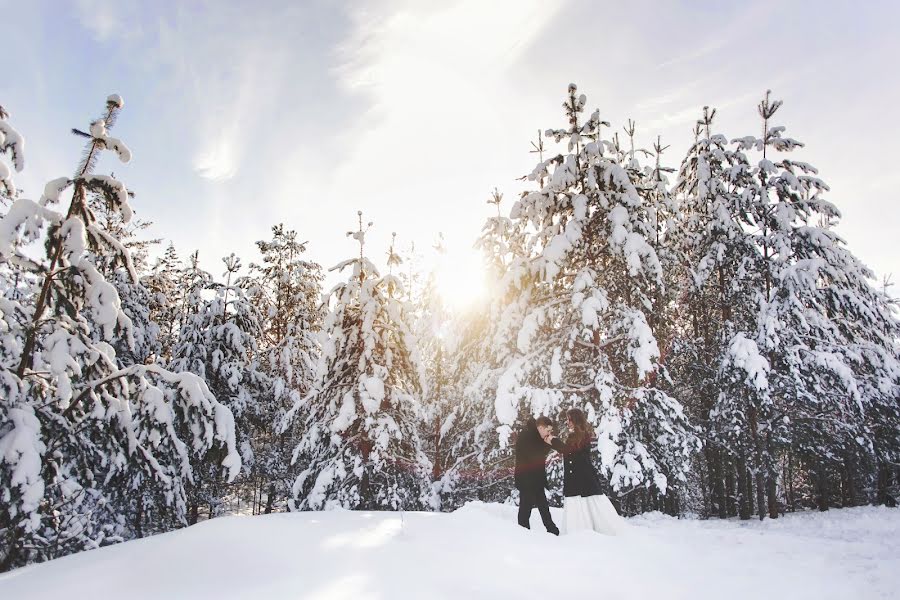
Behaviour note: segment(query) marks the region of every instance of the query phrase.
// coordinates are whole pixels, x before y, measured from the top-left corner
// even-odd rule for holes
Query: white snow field
[[[657,513],[629,519],[626,533],[616,538],[585,532],[557,538],[544,532],[535,511],[530,532],[515,524],[515,507],[474,503],[450,514],[334,511],[219,518],[182,530],[83,553],[0,575],[0,599],[175,599],[287,598],[316,600],[405,599],[605,598],[619,600],[644,598],[687,599],[859,599],[900,598],[900,510],[869,507],[790,515],[775,521],[758,522],[678,520]]]

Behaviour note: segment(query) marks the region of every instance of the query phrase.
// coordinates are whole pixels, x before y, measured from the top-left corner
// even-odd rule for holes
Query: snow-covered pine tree
[[[678,315],[684,295],[684,280],[679,274],[685,261],[681,250],[679,224],[681,216],[677,197],[670,189],[668,174],[676,170],[662,164],[662,155],[669,146],[664,146],[658,136],[650,151],[635,145],[636,123],[629,119],[624,129],[627,139],[627,146],[620,144],[617,136],[612,145],[616,159],[624,166],[641,200],[634,223],[635,231],[644,237],[653,249],[659,261],[661,277],[657,280],[647,282],[646,298],[651,302],[646,312],[648,324],[659,347],[659,355],[655,370],[647,376],[646,385],[657,388],[674,397],[680,397],[669,372],[668,362],[681,338]],[[648,495],[646,490],[635,490],[629,504],[640,509],[659,508],[671,514],[679,514],[688,495],[697,496],[691,489],[694,483],[686,480],[694,465],[685,465],[685,456],[676,454],[666,458],[675,463],[665,466],[666,472],[678,472],[680,476],[671,480],[670,488],[664,496]],[[642,164],[642,159],[653,159],[651,164]],[[659,456],[666,457],[663,451]]]
[[[421,253],[417,248],[415,242],[410,242],[405,251],[398,252],[399,259],[402,261],[398,266],[397,276],[401,282],[405,295],[406,302],[411,303],[415,303],[421,294],[423,271],[422,263],[423,259]]]
[[[159,349],[158,359],[165,364],[170,360],[177,345],[181,324],[181,316],[185,301],[185,290],[178,284],[184,269],[173,244],[170,243],[161,257],[156,260],[149,273],[142,277],[142,283],[150,294],[147,304],[149,311],[149,317],[158,327],[157,337]]]
[[[121,303],[122,311],[132,323],[132,334],[130,339],[124,338],[116,339],[113,344],[119,364],[124,367],[136,364],[142,364],[154,362],[161,352],[161,345],[159,339],[160,329],[158,324],[153,320],[150,307],[153,300],[152,292],[140,280],[132,281],[128,272],[120,267],[105,277],[115,287]]]
[[[127,221],[132,213],[126,187],[112,177],[92,173],[99,154],[107,148],[127,162],[132,156],[125,144],[108,134],[123,103],[118,94],[108,97],[103,117],[91,124],[86,152],[73,178],[64,177],[48,182],[40,202],[18,198],[0,222],[0,261],[37,285],[0,302],[0,498],[0,531],[5,541],[0,547],[0,570],[123,539],[142,532],[143,513],[116,514],[130,494],[146,497],[174,521],[185,522],[185,484],[192,479],[190,456],[221,447],[221,466],[234,478],[240,469],[232,415],[197,376],[173,373],[155,365],[119,366],[113,344],[119,338],[133,339],[133,323],[124,313],[115,287],[104,279],[96,264],[111,254],[135,278],[129,250],[95,218],[91,198],[97,194]],[[44,257],[34,258],[27,246],[44,236]],[[65,213],[54,209],[70,192]]]
[[[267,317],[264,321],[261,350],[261,368],[273,379],[272,403],[260,406],[253,434],[256,459],[254,474],[264,489],[258,490],[259,497],[266,495],[264,512],[268,513],[289,496],[295,475],[290,468],[290,451],[299,441],[299,429],[294,426],[279,434],[278,429],[287,411],[307,394],[311,387],[320,350],[318,336],[322,321],[321,294],[322,271],[319,264],[304,259],[306,244],[298,241],[296,232],[278,224],[272,228],[271,240],[256,242],[262,258],[261,264],[251,264],[252,282],[258,287],[262,310]],[[261,502],[254,509],[262,512]]]
[[[121,338],[112,341],[120,367],[151,362],[160,354],[160,327],[153,317],[151,309],[153,298],[152,293],[146,286],[144,280],[149,267],[148,258],[150,248],[159,243],[159,239],[143,239],[142,235],[153,223],[136,219],[126,220],[101,197],[88,197],[89,208],[97,220],[97,226],[117,239],[128,250],[136,280],[125,266],[117,263],[115,255],[97,257],[96,268],[106,280],[113,284],[120,299],[123,313],[132,321],[131,339]],[[99,340],[99,329],[95,328],[95,338]],[[128,196],[133,198],[133,194],[129,189]]]
[[[495,362],[495,355],[491,351],[492,313],[488,307],[474,306],[456,318],[453,327],[453,350],[449,360],[444,361],[446,372],[444,383],[446,409],[440,419],[441,461],[439,488],[442,510],[452,510],[471,500],[491,502],[503,502],[508,500],[513,490],[513,456],[510,447],[501,447],[497,429],[499,425],[493,403],[493,395],[484,392],[495,388],[497,378],[502,371]]]
[[[495,207],[497,214],[488,218],[483,226],[481,235],[474,246],[480,250],[487,262],[487,267],[490,273],[489,282],[498,281],[505,273],[514,256],[522,256],[525,252],[521,245],[524,241],[523,236],[515,228],[516,224],[508,216],[504,216],[501,210],[501,204],[503,200],[503,195],[496,187],[487,203]],[[540,146],[540,152],[543,152],[542,140],[539,140]]]
[[[294,459],[303,469],[293,485],[294,499],[288,504],[292,510],[340,507],[355,509],[413,509],[433,506],[430,477],[432,467],[419,436],[423,376],[419,360],[417,344],[407,321],[407,310],[399,297],[400,283],[395,276],[380,277],[376,268],[364,254],[365,232],[360,211],[358,230],[347,234],[359,243],[359,255],[335,266],[334,271],[351,270],[348,279],[334,287],[328,295],[329,312],[324,323],[323,347],[313,388],[286,416],[285,427],[294,419],[299,419],[303,436],[294,451]],[[398,291],[391,295],[389,287]]]
[[[733,434],[743,413],[721,410],[720,399],[730,397],[725,391],[726,379],[747,380],[746,371],[728,372],[734,364],[729,357],[730,342],[739,333],[753,330],[752,310],[754,287],[748,271],[756,256],[756,249],[743,226],[744,201],[737,178],[748,167],[745,158],[729,148],[726,137],[711,132],[716,110],[704,106],[703,115],[695,126],[695,142],[682,163],[675,189],[681,203],[677,224],[677,255],[682,257],[672,278],[679,289],[678,308],[674,317],[679,334],[674,344],[669,363],[680,397],[691,399],[687,406],[693,419],[704,432],[704,471],[701,475],[709,489],[707,512],[723,518],[739,514],[748,519],[753,509],[751,448]]]
[[[454,313],[444,301],[438,287],[437,274],[446,258],[446,249],[443,236],[440,232],[434,246],[433,267],[424,277],[424,284],[409,304],[413,334],[417,341],[424,378],[422,399],[423,405],[421,440],[432,464],[432,482],[438,492],[445,471],[452,462],[448,452],[453,440],[448,437],[447,427],[454,422],[458,407],[459,380],[455,371],[458,364],[455,354],[458,322]],[[388,253],[389,276],[396,268],[402,274],[402,261],[395,251],[393,242]],[[438,493],[434,498],[439,501],[442,496]]]
[[[642,205],[646,232],[645,236],[657,255],[661,265],[662,283],[653,283],[651,295],[652,307],[648,316],[648,322],[661,346],[660,362],[665,363],[675,333],[672,329],[680,289],[676,274],[682,261],[678,246],[678,232],[679,210],[677,198],[670,190],[668,175],[676,170],[662,165],[662,154],[670,146],[663,146],[659,136],[650,151],[640,150],[655,161],[652,166],[641,167],[637,159],[633,140],[635,129],[635,122],[629,121],[630,154],[629,173],[634,181],[638,181],[637,189],[642,198]]]
[[[212,278],[198,267],[195,255],[188,275],[191,280],[179,342],[170,365],[176,372],[190,372],[202,377],[218,399],[233,412],[236,423],[238,445],[243,461],[245,475],[253,471],[256,458],[251,434],[257,427],[265,406],[271,403],[272,386],[270,378],[261,368],[258,341],[262,335],[262,320],[254,290],[246,291],[236,277],[241,267],[239,258],[232,254],[223,258],[225,284],[212,283]],[[220,467],[220,458],[215,450],[195,459],[195,480],[190,489],[190,522],[197,522],[201,505],[205,507],[209,518],[220,515],[231,491],[226,484],[230,482]]]
[[[139,268],[147,264],[145,260],[133,260],[135,279],[126,267],[111,260],[109,256],[103,256],[96,261],[99,272],[116,290],[124,317],[130,324],[130,330],[124,335],[116,335],[108,341],[113,350],[117,366],[122,369],[136,365],[153,364],[161,349],[159,341],[159,325],[152,319],[150,307],[152,296],[141,280]],[[125,491],[109,500],[117,504],[109,509],[117,514],[133,515],[132,532],[135,537],[171,530],[183,524],[183,509],[173,511],[169,509],[168,490],[158,488],[152,479],[140,474],[135,477],[128,473],[117,487]],[[131,239],[133,234],[124,222],[121,227],[115,227],[106,230],[123,244],[131,256],[132,250],[137,250],[139,254],[146,251],[145,247]],[[103,330],[92,322],[89,329],[95,343],[103,343]],[[100,202],[95,202],[95,214],[102,215],[104,211]],[[184,502],[185,498],[179,498],[179,502]]]
[[[440,483],[441,505],[443,510],[454,509],[471,500],[502,502],[509,500],[513,493],[513,456],[510,446],[501,443],[494,401],[498,381],[511,357],[503,340],[510,335],[515,323],[503,317],[505,310],[515,297],[515,291],[508,291],[501,281],[510,265],[524,255],[525,239],[522,222],[517,222],[504,215],[502,210],[503,194],[495,188],[487,203],[495,208],[497,214],[487,219],[475,247],[481,251],[487,273],[488,290],[482,306],[472,306],[456,318],[452,328],[454,349],[449,379],[449,410],[443,417],[440,431],[443,442],[443,464]],[[533,152],[543,158],[544,145],[539,133]]]
[[[500,320],[514,324],[502,341],[511,358],[497,385],[496,410],[504,437],[509,434],[524,405],[531,414],[553,414],[569,406],[583,407],[597,432],[601,467],[616,492],[638,487],[650,490],[649,499],[665,495],[672,483],[683,479],[697,441],[679,403],[647,380],[657,369],[658,346],[645,314],[653,307],[649,293],[654,285],[663,283],[657,255],[642,232],[646,230],[641,199],[630,176],[614,155],[605,155],[614,146],[600,137],[601,122],[597,111],[584,123],[581,119],[587,99],[572,84],[564,104],[569,126],[545,132],[549,138],[567,141],[567,152],[540,162],[528,179],[545,183],[536,191],[525,193],[512,209],[511,220],[520,222],[522,230],[532,229],[524,246],[531,254],[511,262],[504,281],[515,294]]]
[[[11,201],[15,199],[18,192],[12,177],[12,171],[21,171],[24,167],[24,139],[12,126],[8,121],[9,115],[0,105],[0,216],[5,214]],[[18,269],[12,269],[7,261],[2,261],[0,265],[0,296],[12,300],[18,299],[24,289],[33,284],[34,278]],[[0,355],[4,351],[0,347]],[[5,163],[7,159],[10,164]]]
[[[748,342],[757,345],[760,368],[766,367],[765,387],[757,381],[758,394],[748,394],[746,429],[757,457],[757,487],[765,486],[766,509],[772,519],[778,516],[777,480],[780,473],[780,461],[790,449],[818,481],[820,509],[829,506],[824,494],[829,469],[843,474],[845,493],[839,504],[864,503],[861,466],[893,462],[896,452],[900,374],[897,346],[900,325],[886,298],[871,286],[872,273],[848,250],[832,228],[841,214],[823,195],[828,189],[812,165],[784,158],[776,162],[775,153],[792,151],[803,144],[783,136],[784,128],[771,122],[782,103],[766,94],[758,108],[764,136],[735,139],[739,152],[754,150],[761,154],[756,164],[737,174],[743,187],[747,224],[758,252],[752,270],[759,284],[754,304],[756,328]],[[764,517],[762,490],[758,489],[758,513]]]
[[[697,141],[683,164],[676,189],[684,202],[678,231],[686,260],[684,309],[679,311],[682,335],[673,370],[680,394],[695,399],[689,409],[707,429],[705,478],[711,490],[711,512],[720,516],[777,516],[780,502],[794,508],[797,472],[813,481],[819,507],[828,507],[829,479],[840,479],[841,505],[864,501],[863,487],[873,485],[879,461],[875,448],[895,445],[896,409],[897,383],[896,319],[885,296],[870,286],[871,273],[848,251],[832,229],[838,210],[821,196],[827,189],[811,165],[790,160],[772,161],[771,152],[797,149],[800,143],[782,136],[784,128],[771,126],[770,120],[780,105],[767,96],[759,106],[764,136],[735,139],[737,150],[729,150],[725,137],[709,133],[714,111],[706,110],[699,124]],[[754,165],[745,153],[751,149],[762,155]]]
[[[137,280],[132,280],[129,271],[108,257],[98,260],[97,268],[108,281],[114,285],[121,300],[123,312],[133,321],[134,345],[122,343],[114,344],[120,363],[126,365],[151,362],[161,353],[160,325],[154,320],[151,308],[154,293],[146,286],[145,279],[150,269],[149,257],[150,249],[159,244],[161,240],[144,237],[152,222],[134,218],[126,222],[121,215],[98,198],[94,198],[91,207],[101,227],[119,240],[129,253]],[[129,191],[129,197],[133,197],[133,192]]]

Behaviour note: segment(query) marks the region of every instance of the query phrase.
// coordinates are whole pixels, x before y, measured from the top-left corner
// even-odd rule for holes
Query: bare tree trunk
[[[817,506],[819,511],[826,511],[829,507],[828,480],[825,463],[820,460],[816,464],[816,468],[814,472]]]
[[[787,507],[790,512],[795,512],[794,484],[793,463],[793,455],[792,450],[789,449],[787,455],[785,465],[785,483]]]
[[[725,486],[727,513],[728,517],[732,517],[737,515],[736,500],[737,498],[735,480],[735,472],[733,464],[730,459],[722,459]]]
[[[771,519],[777,519],[779,515],[777,499],[777,474],[775,454],[772,447],[770,428],[767,433],[765,442],[766,446],[766,457],[768,462],[766,471],[767,477],[767,483],[766,492],[768,507],[768,514]]]
[[[896,476],[896,474],[892,467],[879,459],[877,464],[876,487],[875,503],[879,505],[885,505],[891,507],[897,506],[897,502],[890,492],[892,481]]]
[[[710,493],[708,487],[708,472],[705,478],[704,473],[709,469],[704,469],[702,464],[699,460],[697,463],[700,486],[703,501],[704,513],[707,517],[712,515],[712,509],[710,497]]]
[[[254,514],[261,514],[262,506],[262,498],[264,483],[261,476],[257,475],[254,482]]]
[[[777,499],[777,480],[775,472],[770,472],[767,479],[767,485],[766,492],[769,518],[773,519],[777,519],[779,515]]]
[[[748,502],[748,515],[752,516],[755,511],[754,488],[754,480],[753,473],[748,462],[745,474],[745,484]]]
[[[739,497],[739,515],[742,520],[749,520],[752,514],[752,486],[745,456],[741,456],[738,460],[737,464],[738,474],[738,483],[740,492]]]
[[[143,538],[144,536],[142,524],[143,518],[144,507],[143,494],[143,490],[139,488],[136,501],[136,511],[134,524],[135,528],[135,533],[138,538]]]
[[[720,453],[717,449],[707,446],[707,461],[709,468],[714,508],[718,517],[723,519],[727,518],[727,505],[725,495],[725,490],[722,479],[720,457]]]
[[[859,488],[857,475],[859,472],[859,463],[855,456],[851,453],[844,462],[844,471],[843,484],[845,488],[844,502],[846,506],[857,506],[863,503],[860,501],[861,491]]]
[[[766,483],[764,473],[764,468],[758,466],[756,470],[756,492],[757,508],[759,520],[764,520],[766,513],[766,500],[765,495]]]
[[[269,514],[272,512],[274,504],[276,492],[276,487],[273,481],[269,486],[265,510],[265,514]]]
[[[0,547],[0,553],[5,553],[5,555],[0,554],[0,574],[9,571],[18,561],[20,551],[17,534],[20,531],[18,523],[13,523],[7,530],[5,536],[5,544]]]
[[[840,477],[839,482],[840,486],[839,493],[840,508],[852,506],[851,501],[852,492],[850,488],[851,487],[848,467],[846,461],[840,466],[839,475]]]
[[[757,408],[753,402],[748,402],[747,412],[750,435],[753,442],[754,454],[754,470],[756,481],[756,499],[758,515],[760,520],[764,520],[766,513],[766,476],[768,473],[768,466],[766,461],[765,454],[758,428],[758,419]]]

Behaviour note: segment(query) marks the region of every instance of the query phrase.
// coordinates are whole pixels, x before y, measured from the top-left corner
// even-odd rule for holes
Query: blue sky
[[[73,126],[85,128],[111,92],[123,95],[126,105],[114,134],[123,138],[135,153],[131,165],[103,163],[137,193],[134,205],[139,216],[154,222],[153,235],[173,240],[182,255],[199,248],[202,263],[216,274],[222,271],[220,257],[234,251],[248,262],[254,258],[254,240],[266,238],[271,225],[282,221],[309,241],[310,257],[328,267],[355,251],[343,234],[354,225],[357,208],[376,224],[369,238],[371,256],[381,260],[392,231],[424,248],[443,230],[453,253],[464,258],[490,208],[485,202],[495,185],[511,199],[521,187],[516,178],[530,170],[535,157],[527,152],[537,130],[563,125],[560,107],[567,83],[574,80],[605,119],[620,127],[630,117],[638,122],[638,142],[648,146],[658,133],[672,146],[668,160],[676,167],[691,138],[690,128],[704,104],[719,107],[718,130],[731,138],[758,132],[755,105],[767,87],[786,103],[778,115],[788,134],[808,144],[797,156],[818,166],[845,218],[838,229],[858,256],[877,272],[900,274],[900,256],[894,240],[900,219],[900,172],[895,167],[900,126],[894,113],[900,100],[896,69],[900,45],[892,28],[900,16],[900,4],[892,2],[539,1],[448,0],[444,2],[173,2],[0,0],[6,45],[0,101],[27,142],[27,170],[16,178],[28,197],[39,195],[45,181],[72,172],[80,154],[81,141],[65,133]]]

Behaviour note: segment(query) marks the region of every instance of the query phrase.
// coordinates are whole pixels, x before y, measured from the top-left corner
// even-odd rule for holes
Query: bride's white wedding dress
[[[602,488],[589,454],[594,441],[590,435],[577,437],[571,435],[564,444],[557,436],[551,436],[547,443],[564,457],[563,487],[564,505],[563,532],[568,533],[584,530],[589,530],[608,535],[618,535],[625,531],[626,526],[609,499],[601,493]]]
[[[579,496],[564,497],[564,506],[563,533],[570,533],[583,530],[591,530],[608,535],[617,535],[622,533],[625,527],[624,522],[606,495],[594,495],[585,497]]]

